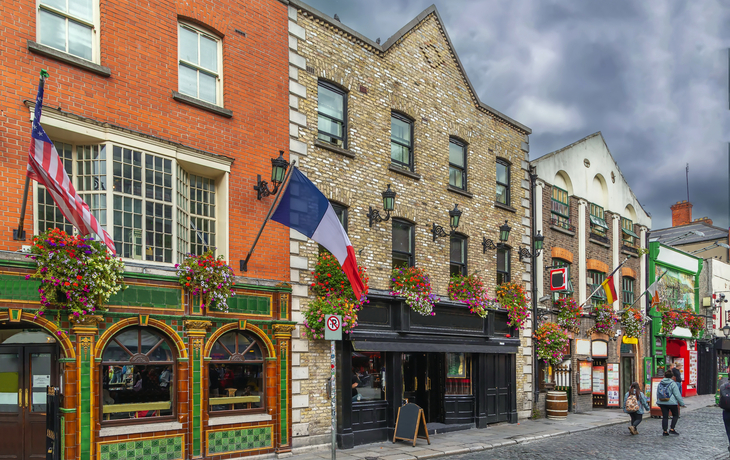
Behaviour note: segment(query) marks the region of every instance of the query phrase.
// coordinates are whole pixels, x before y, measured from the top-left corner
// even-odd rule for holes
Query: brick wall
[[[159,140],[234,158],[230,176],[230,228],[229,254],[232,260],[245,257],[271,202],[271,198],[257,201],[253,189],[257,173],[266,178],[270,176],[271,165],[269,159],[288,149],[288,87],[287,6],[275,0],[240,3],[203,1],[194,3],[162,1],[151,7],[132,2],[100,2],[100,65],[108,68],[112,75],[104,77],[74,65],[29,51],[28,41],[37,42],[37,2],[22,0],[0,4],[4,25],[0,80],[4,88],[0,98],[3,115],[0,119],[0,190],[6,199],[0,210],[3,222],[0,249],[17,251],[22,243],[12,241],[12,229],[17,227],[30,132],[29,113],[23,101],[35,99],[40,69],[47,69],[51,76],[46,82],[45,105]],[[210,31],[222,40],[223,66],[222,70],[224,106],[234,114],[227,118],[173,99],[172,92],[178,90],[178,19],[186,20]],[[286,251],[288,231],[277,225],[268,225],[258,246],[267,247],[265,258],[260,249],[250,262],[247,277],[286,280],[289,262]],[[33,198],[31,194],[25,223],[33,222]]]
[[[391,267],[391,221],[369,226],[366,214],[370,205],[379,210],[387,183],[397,194],[394,216],[415,222],[415,261],[431,276],[434,293],[446,297],[449,277],[449,238],[432,239],[432,222],[448,228],[449,212],[456,202],[463,213],[458,231],[468,236],[468,272],[478,270],[491,294],[495,292],[496,258],[494,250],[482,255],[482,236],[498,242],[498,228],[507,219],[512,229],[509,243],[512,247],[512,280],[530,288],[529,265],[518,260],[516,251],[520,245],[530,243],[529,184],[527,178],[526,131],[515,124],[478,108],[448,45],[442,26],[435,13],[419,16],[419,22],[386,51],[330,20],[306,10],[290,8],[290,16],[292,139],[300,169],[330,198],[348,207],[349,234],[360,264],[367,268],[371,289],[388,290]],[[295,341],[294,398],[295,446],[328,442],[329,404],[324,394],[330,360],[324,343],[303,339],[300,326],[300,339]],[[347,90],[348,140],[345,151],[320,147],[317,143],[317,98],[319,78]],[[301,322],[309,300],[307,289],[318,251],[317,245],[292,234],[292,281],[294,285],[294,318]],[[390,144],[391,110],[405,114],[414,120],[414,174],[404,174],[391,169]],[[455,136],[468,143],[468,194],[447,191],[449,136]],[[517,357],[517,382],[519,416],[529,415],[532,373],[530,339],[531,330],[526,329]],[[496,160],[499,156],[511,162],[511,211],[494,206],[496,191]]]

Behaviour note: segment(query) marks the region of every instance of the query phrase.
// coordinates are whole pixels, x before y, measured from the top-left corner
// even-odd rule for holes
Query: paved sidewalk
[[[532,420],[524,420],[517,424],[497,424],[484,429],[476,429],[440,434],[430,435],[431,445],[424,439],[418,439],[415,448],[401,440],[396,443],[387,442],[358,446],[352,449],[337,451],[337,460],[402,460],[423,459],[481,451],[507,445],[511,445],[549,437],[566,435],[605,426],[628,423],[629,417],[620,409],[604,409],[581,414],[570,414],[566,420],[560,421],[546,419]],[[315,449],[301,448],[288,459],[293,460],[317,460],[332,459],[329,447],[322,446]],[[686,408],[681,409],[683,413],[704,407],[714,405],[714,394],[685,398]]]

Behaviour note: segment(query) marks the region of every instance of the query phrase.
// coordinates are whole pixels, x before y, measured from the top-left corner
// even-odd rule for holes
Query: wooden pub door
[[[0,459],[14,459],[25,460],[46,458],[46,385],[58,386],[57,357],[57,345],[13,345],[0,345]]]

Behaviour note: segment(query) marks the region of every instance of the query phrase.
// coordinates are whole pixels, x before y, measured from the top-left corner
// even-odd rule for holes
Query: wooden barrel
[[[552,419],[563,420],[567,418],[568,412],[568,404],[567,393],[563,391],[551,391],[547,392],[546,407],[547,418]]]

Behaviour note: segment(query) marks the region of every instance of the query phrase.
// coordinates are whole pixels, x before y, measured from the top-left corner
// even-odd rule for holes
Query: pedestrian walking
[[[673,372],[667,369],[662,380],[659,384],[657,390],[657,403],[660,407],[662,411],[662,422],[663,436],[676,435],[680,435],[675,429],[679,414],[678,405],[686,408],[682,396],[677,384],[673,379]],[[670,411],[672,415],[671,429],[667,432],[668,418]]]
[[[723,420],[729,444],[730,443],[730,382],[726,382],[721,385],[719,389],[719,405],[723,410]],[[730,452],[730,444],[728,449]]]
[[[678,386],[680,392],[683,396],[682,375],[680,370],[678,367],[676,362],[675,362],[671,364],[671,369],[674,379]]]
[[[650,410],[649,405],[639,383],[637,382],[633,382],[630,387],[629,391],[625,393],[624,402],[624,412],[630,414],[630,425],[628,428],[631,434],[634,435],[638,434],[637,426],[641,423],[644,412]]]

